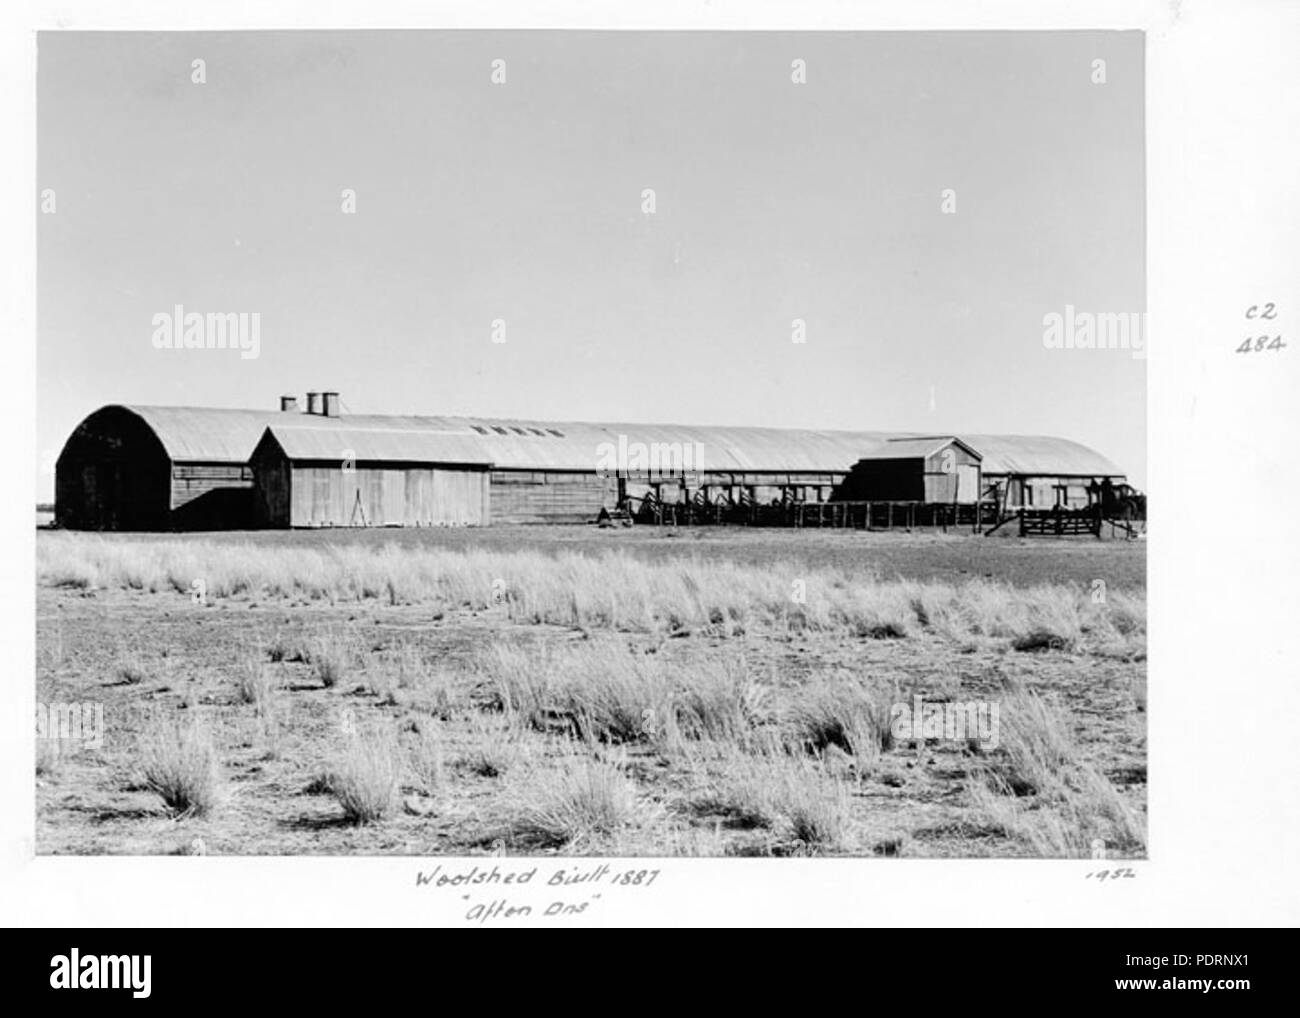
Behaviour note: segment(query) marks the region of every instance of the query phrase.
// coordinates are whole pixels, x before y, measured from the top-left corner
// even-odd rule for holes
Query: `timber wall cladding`
[[[251,488],[253,484],[253,474],[251,466],[234,464],[183,463],[174,465],[172,469],[171,492],[171,508],[177,508],[211,491],[230,488]]]
[[[925,459],[924,501],[948,503],[954,502],[971,503],[979,498],[979,460],[955,443],[949,443]]]
[[[603,507],[613,508],[617,500],[617,479],[611,476],[603,478],[592,473],[543,471],[491,471],[491,522],[496,523],[563,521],[584,522],[592,518]]]
[[[487,478],[484,470],[424,468],[359,468],[347,471],[334,467],[294,467],[290,483],[290,526],[376,526],[479,525],[487,522]]]

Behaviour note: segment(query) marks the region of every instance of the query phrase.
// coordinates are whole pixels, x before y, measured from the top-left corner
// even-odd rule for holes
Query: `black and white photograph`
[[[853,909],[829,925],[900,921],[859,914],[873,884],[975,862],[1005,885],[1069,872],[1066,894],[1134,903],[1200,835],[1155,836],[1202,788],[1205,810],[1235,808],[1188,769],[1155,764],[1156,750],[1194,755],[1226,785],[1282,782],[1266,853],[1294,838],[1295,747],[1252,759],[1244,707],[1203,695],[1216,682],[1267,700],[1280,647],[1235,626],[1253,595],[1211,575],[1211,561],[1295,563],[1278,484],[1288,484],[1280,415],[1295,372],[1294,199],[1238,180],[1231,209],[1196,212],[1170,198],[1218,180],[1197,151],[1250,164],[1248,143],[1177,145],[1170,136],[1195,118],[1170,90],[1193,62],[1174,42],[1206,3],[1139,21],[842,27],[820,21],[608,29],[560,19],[344,26],[45,22],[31,35],[35,204],[31,258],[29,419],[35,511],[13,565],[31,657],[14,657],[10,679],[35,706],[35,736],[20,781],[32,808],[25,866],[117,866],[196,882],[219,859],[270,885],[308,858],[340,874],[392,873],[432,923],[467,926],[808,924],[791,899],[765,921],[709,912],[703,872],[774,883],[851,872]],[[1282,232],[1269,273],[1190,246],[1199,233],[1257,219]],[[635,910],[670,895],[701,913],[650,920]],[[1252,843],[1250,828],[1204,815],[1189,827]],[[1259,913],[1300,919],[1295,885]],[[1231,434],[1226,398],[1255,408]],[[1148,710],[1149,666],[1169,669]],[[1258,589],[1275,612],[1296,599]],[[1300,716],[1288,690],[1274,718]]]
[[[50,708],[37,768],[38,850],[53,853],[333,853],[1143,858],[1147,850],[1143,57],[1141,33],[336,33],[50,34],[39,47],[39,166],[51,211],[39,233],[38,425],[49,450],[46,522],[37,539],[38,702]]]

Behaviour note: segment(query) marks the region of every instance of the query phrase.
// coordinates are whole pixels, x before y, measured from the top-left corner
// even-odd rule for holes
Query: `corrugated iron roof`
[[[954,443],[960,445],[977,458],[982,458],[980,453],[955,436],[929,436],[912,438],[890,438],[876,450],[865,458],[869,460],[878,459],[925,459],[942,449]]]
[[[415,430],[407,428],[351,427],[331,426],[329,418],[325,424],[275,422],[268,426],[269,432],[290,460],[338,461],[375,461],[492,466],[476,437],[436,430]]]
[[[130,405],[123,408],[141,417],[156,434],[172,461],[247,462],[274,412],[217,408],[165,407]]]
[[[717,472],[844,472],[864,448],[874,448],[888,437],[883,433],[870,433],[752,428],[698,427],[666,424],[565,422],[507,419],[427,417],[354,417],[344,418],[353,426],[437,431],[464,435],[478,443],[487,459],[501,469],[592,471],[620,454],[634,460],[638,455],[685,462],[693,470]]]
[[[929,441],[915,432],[850,431],[625,423],[560,422],[519,419],[386,415],[345,415],[335,418],[280,411],[181,407],[127,406],[154,430],[171,460],[246,463],[265,430],[273,426],[294,449],[285,452],[293,458],[341,459],[340,449],[353,449],[357,459],[490,464],[500,469],[593,471],[605,453],[617,452],[620,442],[673,447],[690,458],[694,470],[715,472],[846,473],[858,460],[875,458],[891,440]],[[1085,476],[1123,476],[1123,471],[1106,458],[1079,443],[1048,436],[962,435],[958,438],[983,458],[983,473],[1074,474]]]
[[[982,470],[984,474],[1063,475],[1110,477],[1124,476],[1124,471],[1107,458],[1088,447],[1071,440],[1047,436],[1001,435],[962,435],[962,439],[983,455]]]

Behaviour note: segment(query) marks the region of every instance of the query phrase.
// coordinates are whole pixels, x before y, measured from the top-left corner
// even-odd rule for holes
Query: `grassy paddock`
[[[60,533],[38,543],[38,582],[52,587],[84,589],[128,589],[221,599],[241,597],[336,603],[372,601],[390,605],[421,604],[445,609],[499,610],[507,620],[597,629],[738,635],[751,626],[789,631],[840,632],[876,639],[906,638],[928,630],[956,640],[1006,639],[1025,649],[1081,647],[1111,651],[1145,635],[1145,593],[1111,589],[1099,601],[1083,587],[1059,584],[1020,587],[976,578],[953,583],[863,579],[832,568],[806,569],[793,564],[767,568],[691,559],[654,564],[617,551],[592,556],[566,552],[554,555],[526,550],[508,552],[346,545],[315,547],[121,539]],[[320,649],[326,672],[342,667],[329,648]]]
[[[991,538],[963,533],[733,527],[728,526],[599,528],[569,524],[496,524],[487,527],[335,528],[287,530],[221,531],[184,535],[188,539],[238,546],[320,548],[337,545],[373,550],[390,545],[413,551],[433,550],[597,554],[614,550],[652,563],[700,559],[766,569],[797,561],[809,570],[832,569],[860,576],[944,582],[954,577],[996,579],[1020,586],[1033,585],[1045,578],[1087,586],[1099,577],[1115,588],[1144,589],[1146,542],[1085,538],[1017,537],[1006,527]],[[132,541],[174,542],[181,535],[160,533],[120,535]],[[61,532],[40,532],[38,541]]]
[[[1087,856],[1100,844],[1118,858],[1145,854],[1145,596],[1114,582],[1097,600],[1087,585],[1046,582],[1015,586],[987,579],[885,580],[824,565],[757,564],[682,557],[652,562],[613,548],[599,554],[364,544],[314,545],[49,534],[38,543],[38,701],[101,702],[111,723],[102,747],[56,754],[42,745],[36,764],[41,851],[165,853],[200,836],[209,854],[273,852],[964,856],[986,855]],[[1000,708],[1000,734],[987,746],[966,738],[895,735],[891,713],[919,696],[932,703],[981,701]]]

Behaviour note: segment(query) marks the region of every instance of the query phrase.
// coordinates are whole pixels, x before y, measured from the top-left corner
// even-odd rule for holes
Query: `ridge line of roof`
[[[277,423],[292,424],[301,423],[304,417],[312,422],[369,419],[449,420],[484,423],[529,423],[543,425],[608,428],[615,427],[674,428],[685,430],[727,430],[768,431],[780,433],[801,432],[847,436],[865,434],[888,436],[886,440],[938,438],[964,438],[975,435],[1005,439],[1048,439],[1088,447],[1074,439],[1048,433],[1016,433],[961,431],[932,433],[873,428],[832,428],[808,426],[777,426],[769,425],[685,423],[661,421],[625,421],[561,420],[537,417],[499,417],[458,414],[402,413],[353,413],[330,417],[298,411],[282,411],[274,409],[199,406],[170,404],[133,404],[105,404],[129,410],[165,410],[183,412],[241,413],[264,417]]]
[[[1124,476],[1124,471],[1108,457],[1078,441],[1053,435],[994,434],[973,432],[941,433],[736,425],[702,425],[635,422],[564,421],[455,415],[350,414],[334,417],[265,409],[136,404],[108,404],[93,413],[113,409],[138,416],[154,431],[172,460],[246,462],[267,430],[316,435],[350,432],[483,443],[484,453],[478,460],[516,469],[575,469],[574,445],[620,435],[655,441],[697,440],[714,446],[725,464],[712,469],[766,473],[844,470],[893,442],[953,439],[980,455],[991,472]],[[517,433],[523,427],[570,433],[544,436]],[[827,464],[842,457],[845,462],[836,468]],[[217,422],[232,421],[230,430]],[[496,435],[480,430],[488,425]]]

